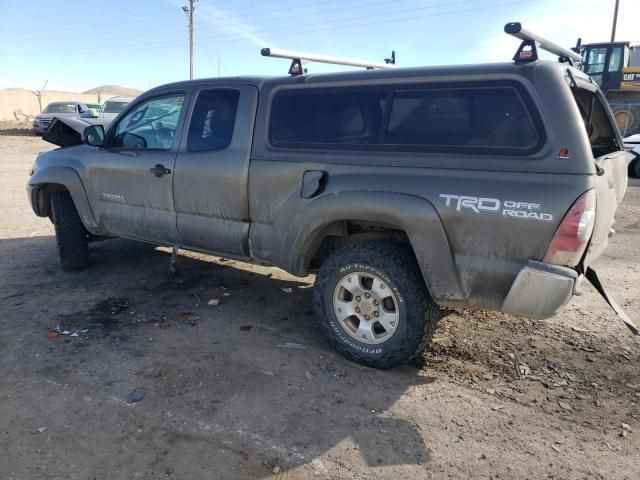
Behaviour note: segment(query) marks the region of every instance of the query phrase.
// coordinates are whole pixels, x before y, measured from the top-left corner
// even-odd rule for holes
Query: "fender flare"
[[[30,192],[32,206],[36,214],[40,216],[47,216],[38,210],[38,204],[37,200],[38,196],[44,187],[51,184],[58,184],[63,186],[69,191],[81,219],[88,231],[95,233],[100,231],[96,222],[85,190],[79,175],[73,168],[62,166],[49,166],[36,171],[30,179],[28,185]]]
[[[427,287],[434,300],[443,302],[461,300],[465,298],[448,239],[440,218],[434,206],[423,198],[411,195],[371,191],[350,191],[328,194],[311,201],[296,216],[287,231],[287,239],[282,245],[281,257],[288,265],[290,271],[305,275],[312,246],[328,225],[340,221],[364,221],[379,222],[393,226],[402,230],[406,233],[413,249]]]

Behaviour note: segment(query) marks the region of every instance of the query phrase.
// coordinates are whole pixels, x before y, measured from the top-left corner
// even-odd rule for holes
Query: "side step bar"
[[[588,267],[585,273],[585,277],[589,281],[616,313],[618,317],[629,329],[634,335],[639,335],[640,332],[637,326],[627,316],[618,304],[609,295],[600,281],[596,273],[592,268]]]

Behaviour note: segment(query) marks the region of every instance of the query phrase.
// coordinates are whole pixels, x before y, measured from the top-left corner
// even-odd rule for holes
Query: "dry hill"
[[[102,85],[83,92],[83,94],[96,95],[100,94],[103,98],[115,96],[134,97],[140,94],[142,92],[136,89],[114,85]]]

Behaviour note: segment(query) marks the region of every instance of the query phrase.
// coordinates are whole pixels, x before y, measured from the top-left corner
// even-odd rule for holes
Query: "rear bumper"
[[[578,273],[573,269],[530,260],[525,267],[521,269],[510,289],[501,309],[503,312],[535,319],[541,319],[550,317],[556,314],[573,297],[578,281]]]

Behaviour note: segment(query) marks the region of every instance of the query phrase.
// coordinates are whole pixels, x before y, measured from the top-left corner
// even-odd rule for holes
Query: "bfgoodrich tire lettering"
[[[322,329],[330,344],[340,353],[346,357],[359,363],[376,368],[391,368],[405,363],[423,351],[432,334],[441,315],[441,310],[430,298],[414,257],[403,245],[387,242],[368,242],[347,246],[336,250],[322,265],[318,273],[314,290],[315,307],[320,317]],[[359,341],[354,334],[336,314],[335,291],[349,275],[377,278],[390,290],[388,298],[394,298],[397,310],[397,324],[390,335],[380,334],[379,338],[370,338],[365,341]],[[362,315],[358,314],[353,317],[358,326]],[[368,291],[366,285],[362,291]]]
[[[55,229],[60,261],[64,270],[77,270],[87,267],[89,263],[88,240],[88,233],[83,224],[79,216],[72,199],[68,191],[57,191],[52,194],[51,201],[53,221]]]

